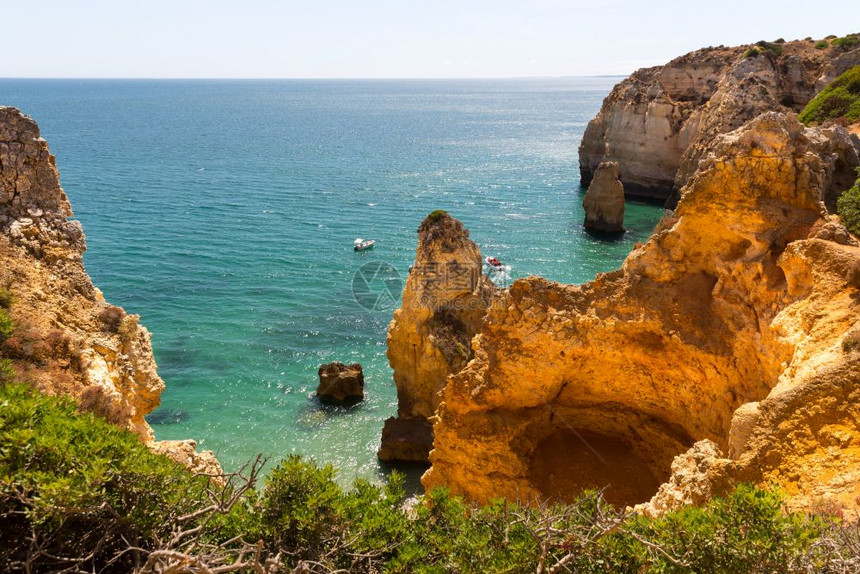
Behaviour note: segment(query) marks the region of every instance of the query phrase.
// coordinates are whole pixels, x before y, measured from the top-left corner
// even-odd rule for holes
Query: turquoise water
[[[425,214],[441,207],[463,221],[482,250],[511,265],[514,278],[534,274],[576,284],[618,266],[634,242],[644,240],[662,213],[658,207],[629,203],[625,238],[607,244],[582,232],[577,149],[584,127],[618,78],[578,78],[549,80],[457,81],[92,81],[0,80],[0,104],[17,106],[37,120],[57,159],[62,181],[88,237],[88,271],[109,301],[139,315],[151,332],[160,372],[167,384],[162,406],[149,417],[158,439],[195,438],[230,470],[260,452],[276,458],[299,452],[340,467],[343,479],[383,473],[375,458],[383,420],[396,413],[396,394],[385,356],[385,333],[392,309],[366,310],[354,300],[353,275],[363,263],[383,261],[405,274],[414,257],[417,227]],[[350,410],[322,409],[308,396],[315,390],[318,364],[335,360],[364,364],[368,400]],[[377,239],[375,250],[357,254],[351,250],[354,237]]]

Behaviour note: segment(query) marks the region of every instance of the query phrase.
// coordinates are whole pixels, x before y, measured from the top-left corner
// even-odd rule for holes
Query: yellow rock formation
[[[839,132],[803,128],[794,117],[769,112],[736,131],[717,138],[684,192],[677,210],[646,243],[629,254],[621,269],[580,286],[562,285],[534,277],[515,282],[509,290],[495,298],[473,342],[474,360],[447,380],[435,421],[431,468],[422,479],[427,487],[444,485],[479,502],[498,497],[527,500],[537,497],[570,499],[586,488],[607,486],[606,498],[621,505],[651,502],[640,510],[654,513],[704,499],[736,480],[781,484],[796,508],[835,503],[855,513],[860,503],[860,353],[841,344],[860,330],[860,290],[846,281],[848,269],[860,259],[860,247],[809,238],[827,219],[821,197],[847,156],[837,156]]]
[[[401,308],[396,311],[389,327],[387,356],[392,367],[398,395],[398,419],[387,420],[379,456],[385,460],[425,461],[433,438],[424,428],[428,426],[427,418],[434,414],[439,403],[439,395],[449,375],[462,369],[471,358],[470,341],[479,328],[493,290],[491,282],[482,273],[481,253],[461,223],[444,212],[437,212],[427,217],[418,230],[419,240],[415,263],[411,269],[404,287]]]

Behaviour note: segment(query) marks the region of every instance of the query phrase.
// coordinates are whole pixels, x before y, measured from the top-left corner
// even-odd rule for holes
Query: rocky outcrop
[[[315,393],[322,404],[349,406],[361,402],[364,398],[364,379],[362,367],[357,363],[347,365],[337,362],[321,365],[318,370],[319,384]]]
[[[82,257],[86,245],[80,222],[69,219],[73,214],[67,197],[60,185],[54,158],[34,121],[13,108],[0,107],[0,286],[11,294],[12,304],[9,311],[15,326],[14,334],[0,345],[0,354],[13,360],[16,377],[49,394],[65,394],[76,398],[84,410],[92,411],[112,422],[135,432],[146,442],[153,443],[153,431],[143,418],[158,405],[165,385],[157,373],[148,331],[139,323],[139,317],[107,303],[99,290],[94,287],[84,267]]]
[[[606,498],[620,505],[650,502],[654,513],[712,495],[732,481],[776,482],[786,490],[791,505],[808,509],[819,503],[839,505],[856,514],[860,498],[860,412],[860,351],[844,352],[842,341],[860,326],[860,295],[846,280],[847,271],[860,257],[860,248],[810,237],[827,219],[821,196],[842,168],[832,158],[832,131],[803,128],[794,117],[769,112],[731,133],[718,136],[685,189],[671,228],[661,230],[630,254],[620,269],[580,286],[562,285],[534,277],[516,281],[508,291],[496,296],[473,342],[474,360],[447,380],[437,412],[430,469],[422,479],[426,487],[443,485],[480,502],[496,497],[569,499],[585,488],[608,486]]]
[[[624,212],[625,208],[624,188],[618,177],[619,166],[617,162],[604,162],[599,165],[583,199],[583,207],[586,213],[584,223],[586,229],[600,233],[623,233]]]
[[[460,371],[472,357],[470,342],[479,328],[494,287],[487,277],[482,274],[481,252],[461,222],[439,210],[429,215],[417,230],[419,240],[415,262],[409,273],[403,291],[401,307],[396,310],[388,331],[387,354],[397,389],[399,422],[387,421],[379,456],[387,460],[397,452],[420,452],[427,444],[406,448],[404,443],[410,436],[424,437],[427,419],[435,413],[440,399],[438,394],[445,385],[448,375]],[[397,448],[389,441],[398,436]],[[426,461],[426,450],[420,459]],[[409,431],[409,425],[417,427]]]
[[[847,52],[835,47],[817,51],[810,40],[760,46],[721,47],[701,49],[678,58],[663,66],[639,70],[617,85],[605,100],[599,113],[587,126],[579,151],[582,186],[589,185],[599,164],[605,161],[617,161],[620,166],[620,176],[628,196],[677,200],[679,191],[695,172],[714,136],[734,130],[766,111],[799,112],[817,92],[822,81],[844,71],[860,56],[860,48]],[[759,54],[754,57],[747,56],[753,47]]]

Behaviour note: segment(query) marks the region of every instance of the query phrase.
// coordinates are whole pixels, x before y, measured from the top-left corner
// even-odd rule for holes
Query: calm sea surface
[[[645,239],[663,212],[654,206],[627,204],[626,237],[614,243],[600,242],[583,233],[577,150],[584,128],[618,78],[577,79],[474,81],[129,81],[0,80],[0,105],[14,105],[36,119],[57,158],[63,184],[88,235],[87,270],[109,301],[139,315],[151,332],[160,372],[167,384],[162,406],[149,417],[158,439],[195,438],[230,470],[260,452],[275,458],[297,452],[339,466],[343,479],[384,473],[375,458],[383,420],[396,413],[396,393],[385,355],[385,333],[393,310],[387,304],[370,311],[357,303],[352,291],[356,271],[367,262],[386,262],[404,275],[414,258],[418,223],[432,210],[445,209],[463,221],[483,251],[511,265],[514,278],[534,274],[577,284],[618,266],[634,242]],[[322,410],[312,399],[319,364],[335,360],[363,363],[368,400],[349,410]],[[355,254],[351,244],[356,237],[377,239],[374,251]]]

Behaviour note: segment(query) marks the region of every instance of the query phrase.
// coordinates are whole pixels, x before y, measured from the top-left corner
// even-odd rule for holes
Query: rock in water
[[[383,428],[381,446],[377,454],[380,460],[389,461],[426,462],[433,444],[433,438],[432,425],[425,417],[415,417],[399,418],[391,417],[386,420]]]
[[[384,432],[379,456],[384,460],[400,460],[400,457],[386,458],[399,452],[412,453],[405,460],[415,461],[414,452],[424,452],[424,462],[429,451],[428,441],[424,438],[428,419],[435,413],[440,401],[439,392],[445,387],[448,376],[461,370],[472,358],[471,340],[480,328],[494,290],[489,278],[482,274],[482,256],[479,248],[469,237],[469,232],[460,222],[443,211],[432,212],[418,228],[418,245],[415,262],[406,280],[400,308],[396,310],[388,329],[387,352],[398,394],[398,433]],[[410,438],[421,437],[409,450],[402,444]],[[398,445],[390,447],[386,442],[396,434]],[[416,427],[407,432],[409,425]]]
[[[364,398],[364,379],[361,365],[357,363],[348,365],[338,362],[321,365],[318,372],[320,381],[316,393],[321,402],[328,405],[341,405],[348,406],[361,402]]]
[[[624,200],[624,188],[619,178],[619,164],[615,162],[602,162],[598,167],[590,184],[583,200],[583,206],[586,212],[584,227],[589,230],[606,233],[621,233],[625,231],[623,225],[625,205]]]

